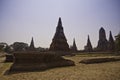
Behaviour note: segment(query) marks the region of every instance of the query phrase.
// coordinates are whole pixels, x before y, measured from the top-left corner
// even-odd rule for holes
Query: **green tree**
[[[11,46],[9,46],[7,45],[4,50],[4,52],[9,53],[11,53],[13,51]]]
[[[4,46],[2,45],[0,45],[0,52],[3,51]]]
[[[5,47],[6,49],[7,43],[1,42],[0,45],[0,51],[4,51]]]
[[[24,51],[28,48],[28,44],[27,43],[19,42],[15,42],[11,45],[14,51]]]

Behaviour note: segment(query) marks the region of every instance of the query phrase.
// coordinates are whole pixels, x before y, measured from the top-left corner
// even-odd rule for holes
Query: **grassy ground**
[[[73,60],[75,62],[76,66],[67,67],[55,68],[44,71],[30,72],[15,73],[15,74],[4,75],[5,71],[7,71],[7,69],[9,69],[12,64],[13,63],[5,63],[1,62],[5,59],[4,57],[0,57],[0,80],[120,80],[120,61],[115,62],[111,62],[96,64],[83,64],[79,63],[80,60],[85,59],[99,57],[115,57],[117,56],[107,54],[103,55],[105,54],[91,54],[93,55],[85,54],[80,54],[82,55],[77,55],[72,57],[66,56],[65,58]]]

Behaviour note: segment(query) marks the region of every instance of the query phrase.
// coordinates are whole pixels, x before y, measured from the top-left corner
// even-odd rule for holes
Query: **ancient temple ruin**
[[[30,51],[32,52],[18,52],[14,53],[14,62],[10,68],[9,72],[26,71],[35,71],[44,70],[57,67],[71,66],[75,66],[75,65],[74,61],[66,59],[65,59],[61,56],[54,54],[56,53],[50,52],[40,52],[34,51],[36,52]]]
[[[106,35],[105,31],[103,27],[101,27],[99,31],[99,39],[97,47],[98,52],[99,51],[107,51],[108,43],[107,38],[106,40]]]
[[[85,47],[85,51],[88,52],[94,51],[93,50],[92,45],[88,34],[87,45]]]
[[[114,51],[115,49],[115,44],[114,40],[112,36],[112,32],[110,31],[108,44],[108,51]]]
[[[73,44],[71,48],[72,51],[75,52],[77,51],[77,45],[76,47],[75,37],[73,40]]]
[[[56,32],[52,40],[52,42],[49,49],[51,51],[69,51],[70,49],[69,50],[69,45],[68,45],[66,37],[65,37],[63,28],[61,18],[59,18],[58,24],[56,30]]]
[[[33,36],[29,47],[30,52],[31,51],[35,51],[34,43]]]
[[[33,37],[32,38],[30,46],[28,50],[29,51],[19,52],[15,52],[14,55],[14,62],[9,71],[11,72],[18,71],[32,71],[45,70],[50,68],[59,67],[69,66],[73,66],[75,65],[74,61],[68,60],[69,59],[65,59],[60,55],[62,54],[58,55],[60,54],[56,54],[56,52],[59,53],[56,51],[69,51],[69,46],[66,39],[64,34],[62,25],[61,18],[59,18],[58,24],[55,35],[52,42],[50,46],[50,50],[52,51],[44,52],[40,52],[35,50],[34,44]],[[65,52],[64,54],[66,54]]]

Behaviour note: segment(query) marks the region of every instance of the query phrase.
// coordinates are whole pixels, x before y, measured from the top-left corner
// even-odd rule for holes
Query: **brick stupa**
[[[108,46],[108,42],[106,38],[106,34],[104,28],[102,26],[99,31],[99,39],[97,49],[99,51],[107,51]]]
[[[32,38],[29,48],[29,51],[35,51],[35,49],[33,37]]]
[[[87,46],[86,44],[85,49],[85,51],[90,52],[94,51],[93,50],[92,45],[88,34]]]
[[[70,49],[69,50],[69,45],[68,45],[66,37],[65,37],[63,28],[61,18],[59,18],[58,24],[56,30],[56,32],[52,40],[52,42],[49,49],[51,51],[69,51]]]
[[[77,48],[75,40],[75,37],[73,40],[73,44],[71,48],[71,49],[73,52],[77,52]]]
[[[112,36],[112,32],[110,31],[108,44],[108,51],[114,51],[115,49],[115,44],[114,40]]]

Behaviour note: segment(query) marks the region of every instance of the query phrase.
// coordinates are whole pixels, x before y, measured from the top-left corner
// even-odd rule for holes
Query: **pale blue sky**
[[[35,45],[37,47],[39,46],[49,48],[51,42],[55,32],[59,16],[60,18],[61,16],[65,34],[69,45],[72,45],[73,39],[74,38],[75,38],[78,49],[83,49],[87,42],[87,37],[88,33],[90,35],[90,39],[93,46],[94,47],[98,46],[97,45],[98,40],[99,36],[99,31],[100,27],[104,27],[106,31],[107,38],[108,40],[109,31],[111,30],[113,34],[113,36],[117,35],[120,31],[120,0],[0,0],[0,42],[5,42],[9,44],[11,44],[16,41],[21,42],[25,42],[29,44],[33,35],[34,39]]]

